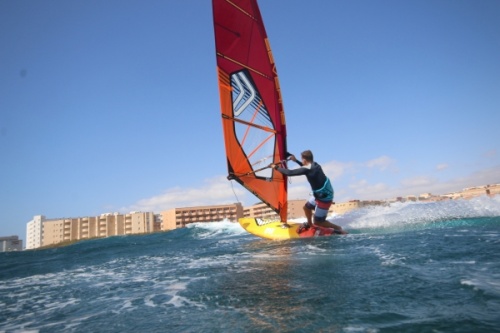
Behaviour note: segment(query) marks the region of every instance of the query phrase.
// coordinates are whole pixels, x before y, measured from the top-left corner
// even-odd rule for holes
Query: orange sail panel
[[[285,119],[279,83],[276,68],[265,29],[256,0],[212,0],[213,14],[222,121],[228,167],[229,178],[237,181],[278,213],[282,222],[287,220],[287,181],[284,175],[266,166],[286,160],[286,132]]]

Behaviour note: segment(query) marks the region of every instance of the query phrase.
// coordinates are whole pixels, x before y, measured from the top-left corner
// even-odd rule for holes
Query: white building
[[[41,215],[36,215],[33,219],[27,223],[26,247],[26,249],[33,249],[41,247],[43,243],[43,221],[45,220],[45,216]]]

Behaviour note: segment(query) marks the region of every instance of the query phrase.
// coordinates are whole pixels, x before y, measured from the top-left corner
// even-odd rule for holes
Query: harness
[[[314,190],[313,189],[313,194],[316,199],[323,201],[332,201],[334,196],[334,192],[329,179],[327,176],[325,183],[320,189]]]

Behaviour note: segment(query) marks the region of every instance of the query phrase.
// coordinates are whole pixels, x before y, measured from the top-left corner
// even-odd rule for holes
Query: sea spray
[[[437,221],[481,217],[491,217],[500,216],[500,196],[491,198],[484,196],[468,200],[450,200],[434,202],[417,202],[393,203],[388,206],[379,206],[367,207],[352,211],[342,215],[336,215],[328,219],[348,229],[361,229],[365,230],[382,228],[398,230],[405,229],[422,228],[429,224],[437,223]]]

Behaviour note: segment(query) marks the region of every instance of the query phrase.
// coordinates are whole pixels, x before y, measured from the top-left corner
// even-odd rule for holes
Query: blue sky
[[[241,202],[246,206],[258,201],[236,183],[227,182],[217,83],[211,7],[210,0],[168,1],[67,1],[1,0],[0,13],[0,236],[16,234],[25,239],[26,222],[39,213],[49,218],[86,216],[135,210],[158,212],[175,207]],[[441,194],[472,186],[500,182],[500,0],[419,0],[337,1],[261,0],[260,5],[279,73],[287,121],[289,151],[296,154],[310,148],[333,181],[338,202],[354,199],[382,199],[428,192]],[[309,192],[305,179],[292,178],[289,198],[308,198]]]

